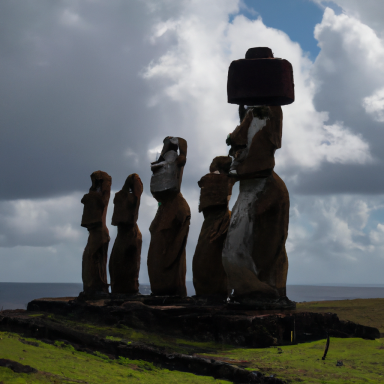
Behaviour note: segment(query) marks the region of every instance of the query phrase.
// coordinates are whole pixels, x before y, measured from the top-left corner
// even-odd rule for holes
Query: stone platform
[[[261,310],[250,309],[235,303],[214,303],[208,299],[204,300],[189,297],[185,298],[165,296],[138,295],[126,297],[115,295],[107,298],[94,297],[93,299],[77,298],[37,299],[28,303],[27,311],[40,311],[53,313],[64,316],[70,316],[119,327],[124,326],[199,341],[210,341],[246,347],[266,347],[274,345],[284,345],[317,340],[325,338],[329,335],[335,337],[358,337],[373,339],[381,337],[377,328],[368,327],[347,321],[341,321],[336,314],[328,313],[324,314],[307,312],[299,312],[290,309],[284,310],[279,309]]]

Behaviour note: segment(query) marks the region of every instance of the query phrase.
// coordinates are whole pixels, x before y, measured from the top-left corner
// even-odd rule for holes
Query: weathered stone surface
[[[200,195],[199,212],[200,212],[209,207],[227,205],[232,193],[232,188],[235,181],[233,178],[228,178],[228,174],[232,161],[232,159],[228,156],[217,156],[212,162],[210,166],[210,173],[202,177],[198,183],[200,189]]]
[[[288,262],[285,246],[288,233],[289,211],[289,195],[285,184],[273,170],[275,164],[274,157],[275,150],[281,147],[282,123],[282,112],[279,106],[249,108],[242,122],[228,138],[227,142],[231,147],[230,154],[235,157],[231,167],[230,174],[240,181],[240,193],[232,212],[231,220],[222,255],[224,268],[228,277],[228,288],[233,294],[235,300],[244,304],[257,306],[261,299],[271,298],[271,300],[286,296],[286,282],[288,267]]]
[[[265,311],[245,310],[244,306],[239,305],[237,310],[224,305],[208,306],[204,305],[198,306],[198,300],[189,299],[190,303],[177,304],[172,302],[171,297],[168,306],[160,302],[152,303],[153,297],[142,296],[133,301],[104,301],[104,305],[92,302],[64,301],[50,298],[34,300],[28,304],[28,311],[41,311],[55,313],[65,316],[71,315],[81,319],[95,321],[111,325],[118,324],[139,329],[149,330],[178,337],[185,337],[198,341],[211,341],[252,348],[267,347],[273,345],[287,345],[293,343],[324,339],[328,335],[343,338],[354,337],[370,339],[380,338],[380,333],[378,329],[339,319],[335,313],[320,313],[288,311]],[[45,328],[49,325],[54,328],[51,333],[44,329],[43,318],[25,316],[29,322],[28,329],[39,334],[45,338],[49,332],[56,339],[64,337],[57,332],[59,324],[50,322]],[[14,320],[5,318],[10,311],[4,311],[3,319],[0,314],[0,329],[7,330],[12,326],[17,331],[19,315],[15,314]],[[89,336],[88,343],[92,340],[94,336]],[[75,337],[78,332],[73,331]]]
[[[203,211],[207,208],[211,207],[227,205],[232,193],[233,179],[228,177],[227,174],[223,174],[209,173],[201,178],[198,183],[200,189],[200,193],[199,212]]]
[[[234,157],[230,173],[235,173],[238,179],[258,177],[265,177],[271,174],[275,164],[274,154],[277,149],[281,148],[282,138],[282,126],[283,116],[281,106],[268,106],[264,107],[251,108],[247,111],[244,119],[240,125],[232,132],[226,142],[231,146],[229,154]]]
[[[153,173],[151,180],[150,189],[152,194],[159,193],[167,191],[172,192],[180,192],[180,188],[182,180],[183,169],[186,162],[187,148],[187,143],[184,139],[177,137],[166,137],[163,142],[164,143],[162,151],[159,159],[151,164],[151,169]]]
[[[142,236],[137,224],[138,214],[143,186],[140,177],[136,174],[131,174],[128,177],[121,191],[117,192],[114,199],[114,212],[112,218],[112,225],[118,226],[118,233],[111,254],[109,264],[109,269],[111,281],[111,292],[114,294],[136,294],[139,290],[139,275],[141,256]]]
[[[115,206],[112,218],[112,225],[116,226],[123,225],[132,225],[136,223],[138,219],[138,214],[140,205],[140,201],[143,190],[143,185],[140,178],[138,174],[130,174],[127,178],[123,187],[120,191],[115,194],[114,202],[114,206]]]
[[[232,158],[229,156],[216,156],[212,161],[210,165],[209,171],[212,173],[228,174],[232,162]]]
[[[219,296],[226,298],[228,294],[227,289],[227,277],[222,264],[222,255],[223,245],[225,240],[230,218],[230,212],[228,209],[228,202],[230,198],[234,179],[228,177],[229,168],[232,161],[230,157],[226,156],[215,157],[210,167],[210,173],[202,177],[198,183],[201,189],[199,211],[203,211],[204,220],[193,259],[193,282],[197,296]]]
[[[224,269],[222,261],[222,255],[223,245],[225,240],[230,219],[230,212],[227,206],[219,206],[207,208],[203,211],[204,217],[204,221],[201,230],[193,259],[193,282],[197,297],[201,295],[206,296],[217,295],[225,298],[228,296],[227,281],[227,276]]]
[[[151,240],[149,248],[147,264],[152,294],[157,295],[174,295],[187,296],[185,280],[186,270],[186,245],[189,231],[190,221],[190,209],[188,204],[181,193],[168,193],[165,195],[156,194],[155,197],[160,203],[155,217],[149,229],[151,234]]]
[[[251,294],[257,296],[286,296],[286,281],[288,266],[288,261],[285,248],[285,243],[288,233],[289,209],[289,195],[284,183],[274,171],[270,177],[240,180],[240,193],[232,212],[232,216],[223,253],[223,264],[227,274],[229,287],[234,290],[234,297]]]
[[[108,254],[108,247],[110,239],[108,229],[106,226],[106,217],[110,194],[112,178],[107,173],[100,171],[96,171],[91,174],[92,185],[88,194],[84,195],[81,201],[84,205],[83,217],[81,225],[89,230],[89,235],[87,244],[83,254],[82,265],[82,275],[84,294],[92,294],[98,292],[108,292],[106,267]]]
[[[159,207],[155,217],[150,227],[151,239],[147,262],[152,294],[157,295],[175,295],[186,296],[187,292],[185,283],[186,265],[186,254],[185,249],[189,232],[190,218],[190,208],[180,192],[183,170],[186,161],[187,143],[184,139],[176,137],[166,137],[160,158],[155,162],[150,164],[153,174],[151,181],[151,193],[159,203]]]

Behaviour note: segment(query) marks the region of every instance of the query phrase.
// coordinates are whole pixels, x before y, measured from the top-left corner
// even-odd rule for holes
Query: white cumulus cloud
[[[365,108],[366,112],[373,115],[374,119],[378,121],[379,122],[384,122],[384,88],[383,88],[374,93],[372,96],[365,97],[363,100],[363,107]]]

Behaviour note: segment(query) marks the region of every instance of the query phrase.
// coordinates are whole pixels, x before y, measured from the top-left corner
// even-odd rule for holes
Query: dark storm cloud
[[[133,172],[139,173],[148,192],[151,173],[149,167],[148,149],[161,144],[166,135],[179,135],[196,145],[193,128],[186,123],[179,103],[169,100],[148,108],[148,100],[168,81],[164,79],[148,81],[141,76],[147,65],[158,60],[176,41],[176,36],[170,32],[154,43],[150,39],[155,21],[168,19],[179,13],[183,3],[167,2],[156,8],[156,3],[134,2],[107,2],[27,1],[22,8],[11,1],[3,1],[0,5],[0,53],[0,120],[2,135],[0,151],[4,180],[11,180],[0,188],[0,199],[35,198],[66,194],[76,190],[84,192],[90,187],[89,175],[100,168],[112,175],[114,189],[119,190],[127,175]],[[369,71],[361,60],[351,61],[343,49],[341,36],[324,29],[321,39],[326,42],[315,66],[314,76],[322,82],[321,91],[314,97],[317,110],[329,111],[330,122],[343,121],[352,132],[360,134],[369,143],[372,156],[381,160],[384,135],[377,135],[382,125],[367,116],[356,94],[367,97],[375,87],[376,78],[369,75]],[[320,184],[317,193],[338,193],[347,189],[358,192],[379,193],[382,189],[380,182],[374,180],[372,188],[360,184],[348,175],[344,184],[338,174],[353,174],[351,165],[324,164],[317,172],[308,175],[304,172],[298,176],[300,181],[295,188],[298,193],[309,193]],[[197,189],[197,182],[208,169],[209,164],[196,163],[191,145],[183,185],[184,190]],[[333,65],[347,66],[332,72],[325,71],[321,61],[323,56],[327,59],[338,56]],[[364,172],[365,179],[372,168],[367,165]],[[227,154],[227,148],[223,146],[220,155]],[[355,172],[361,172],[363,167],[358,165]]]
[[[313,100],[317,111],[327,111],[329,118],[326,124],[340,124],[368,144],[372,160],[359,163],[357,157],[354,162],[323,162],[318,169],[303,169],[297,172],[292,168],[287,171],[287,176],[296,174],[295,183],[289,183],[291,192],[299,194],[312,194],[316,195],[329,194],[380,194],[384,193],[384,133],[384,123],[375,120],[373,115],[366,112],[363,105],[363,100],[384,86],[383,70],[381,64],[384,57],[383,53],[382,42],[375,32],[355,19],[342,15],[336,18],[332,12],[326,11],[322,25],[316,27],[315,34],[321,47],[321,51],[313,66],[312,75],[318,86],[317,92]],[[348,148],[348,143],[344,143],[344,148]]]
[[[348,47],[345,42],[347,36],[327,30],[321,34],[321,38],[327,41],[315,63],[313,74],[319,85],[319,90],[314,98],[314,105],[318,111],[327,111],[329,115],[328,123],[332,124],[339,121],[343,121],[344,125],[352,132],[359,135],[369,143],[371,155],[375,158],[384,161],[384,137],[383,132],[384,124],[373,119],[371,115],[367,114],[363,106],[362,100],[384,85],[384,81],[380,77],[379,65],[380,55],[375,58],[369,51],[369,46],[356,49],[351,43]]]
[[[144,178],[150,178],[147,155],[149,139],[156,137],[156,114],[147,112],[148,86],[140,75],[144,65],[159,57],[172,41],[163,39],[155,45],[149,41],[154,21],[162,17],[162,12],[171,15],[178,5],[166,6],[151,13],[147,3],[139,1],[127,2],[123,1],[107,2],[27,1],[22,4],[3,0],[0,5],[0,68],[0,120],[2,136],[0,147],[0,160],[3,166],[3,179],[10,181],[2,184],[0,199],[32,198],[55,195],[62,195],[75,190],[85,191],[89,188],[88,175],[99,168],[111,174],[118,185],[122,185],[125,178],[131,172],[141,172]],[[129,148],[134,154],[130,156],[125,155]],[[140,164],[139,171],[134,164]]]
[[[348,194],[352,193],[363,194],[384,194],[384,166],[381,164],[374,164],[369,166],[365,165],[356,165],[334,164],[324,163],[319,171],[301,172],[296,183],[288,183],[291,193],[315,195],[332,194]]]

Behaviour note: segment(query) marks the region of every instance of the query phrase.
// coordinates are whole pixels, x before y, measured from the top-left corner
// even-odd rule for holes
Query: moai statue
[[[247,305],[269,308],[291,308],[295,305],[286,298],[286,285],[288,262],[285,246],[288,233],[289,209],[289,195],[285,184],[273,170],[275,165],[274,153],[281,146],[283,114],[280,106],[294,102],[292,67],[287,60],[274,59],[270,48],[253,48],[248,51],[245,59],[232,62],[228,76],[228,102],[239,104],[240,124],[227,138],[227,144],[231,146],[229,154],[234,157],[229,175],[240,181],[240,193],[233,209],[222,256],[223,265],[228,277],[228,289],[234,301]],[[244,108],[244,104],[252,107]]]
[[[143,191],[143,185],[138,174],[131,174],[127,178],[123,187],[114,197],[114,212],[112,218],[112,225],[117,226],[118,228],[117,236],[111,254],[109,264],[109,270],[111,282],[111,293],[116,294],[137,294],[139,290],[139,275],[141,256],[142,236],[137,224],[141,195]]]
[[[84,205],[82,220],[81,225],[89,230],[89,235],[87,244],[83,254],[82,265],[82,277],[84,294],[89,295],[103,293],[108,293],[107,275],[106,271],[108,248],[110,239],[108,229],[106,226],[106,217],[110,194],[112,178],[107,173],[100,171],[96,171],[91,174],[92,185],[88,194],[84,195],[81,201]]]
[[[235,179],[227,177],[232,161],[230,156],[219,156],[214,158],[210,166],[210,173],[202,177],[198,183],[201,189],[200,196],[199,212],[203,212],[204,220],[198,241],[193,259],[193,283],[197,296],[214,297],[226,299],[228,295],[227,288],[227,277],[222,264],[222,254],[224,242],[227,234],[231,213],[228,208],[228,203],[232,193],[232,187]]]
[[[158,202],[158,209],[155,217],[149,229],[151,234],[151,240],[148,253],[147,263],[152,295],[176,295],[184,297],[187,293],[185,281],[186,269],[186,246],[190,222],[190,207],[180,192],[183,170],[186,161],[187,143],[184,139],[176,137],[167,137],[163,141],[164,145],[159,159],[151,164],[152,175],[150,187],[152,195]]]

